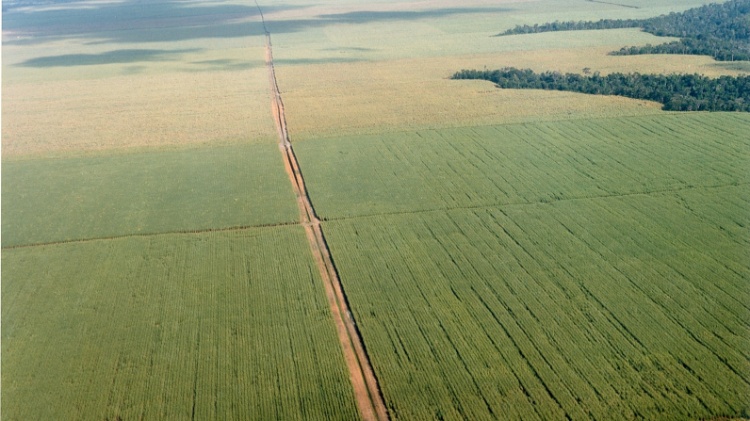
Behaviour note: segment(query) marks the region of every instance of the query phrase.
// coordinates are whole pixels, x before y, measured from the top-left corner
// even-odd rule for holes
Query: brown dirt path
[[[324,282],[325,290],[353,387],[359,411],[365,421],[390,419],[375,376],[357,329],[351,316],[341,283],[334,265],[318,219],[311,204],[300,169],[289,138],[283,105],[275,74],[270,33],[266,32],[266,49],[265,58],[269,73],[269,81],[271,88],[271,106],[279,137],[279,147],[282,153],[285,168],[293,187],[300,212],[300,221],[304,228],[317,266]]]

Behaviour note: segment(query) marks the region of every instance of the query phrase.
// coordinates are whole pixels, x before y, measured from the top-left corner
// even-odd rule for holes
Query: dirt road
[[[289,138],[284,111],[284,107],[276,79],[273,61],[272,46],[270,33],[266,32],[266,64],[268,68],[271,91],[271,106],[279,137],[279,147],[282,153],[284,164],[294,190],[300,213],[300,220],[305,230],[317,266],[323,279],[327,298],[353,386],[359,410],[364,420],[388,420],[388,414],[375,376],[348,307],[341,283],[331,258],[329,250],[323,234],[320,222],[315,213],[308,195],[300,169]]]

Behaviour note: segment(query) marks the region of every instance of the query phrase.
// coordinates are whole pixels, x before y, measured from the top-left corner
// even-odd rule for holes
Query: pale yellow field
[[[267,71],[263,65],[239,71],[216,70],[192,72],[146,72],[142,74],[113,76],[94,78],[7,82],[3,85],[3,157],[82,150],[122,149],[149,146],[187,145],[238,142],[274,142],[275,130],[270,111],[269,92]],[[262,48],[244,51],[262,58]]]
[[[520,24],[570,20],[595,20],[605,18],[644,18],[706,4],[712,0],[662,0],[635,8],[624,8],[616,5],[575,0],[467,0],[411,1],[381,0],[377,1],[327,0],[313,3],[308,0],[293,0],[290,9],[267,12],[266,18],[274,38],[274,51],[277,59],[293,61],[299,64],[315,63],[320,61],[371,60],[495,53],[501,51],[564,48],[600,45],[617,45],[625,40],[635,45],[658,41],[649,34],[632,31],[625,39],[610,31],[594,34],[542,34],[538,36],[497,38],[492,36]]]
[[[2,129],[2,159],[42,155],[76,154],[81,152],[221,144],[237,142],[274,142],[276,134],[270,107],[268,76],[264,61],[264,40],[254,4],[219,2],[210,4],[158,2],[147,8],[113,2],[84,1],[58,6],[35,6],[27,16],[39,16],[31,23],[16,29],[18,19],[30,19],[17,11],[3,32]],[[80,11],[56,15],[58,10],[69,9]]]
[[[637,114],[659,112],[656,103],[548,92],[502,92],[483,82],[454,82],[446,78],[461,68],[531,67],[537,70],[581,71],[584,66],[598,71],[686,71],[713,74],[738,72],[697,57],[671,57],[667,60],[644,57],[608,57],[606,52],[624,45],[660,42],[656,37],[635,30],[540,34],[528,36],[496,37],[491,36],[518,23],[571,18],[634,17],[696,6],[708,0],[664,1],[652,8],[630,9],[599,3],[583,4],[570,0],[440,0],[435,2],[383,0],[365,3],[351,0],[292,0],[282,5],[261,3],[273,37],[278,77],[287,107],[287,116],[293,140],[342,134],[564,118]],[[242,142],[272,141],[275,135],[270,109],[267,74],[263,64],[263,37],[256,5],[232,0],[213,3],[156,3],[142,20],[132,8],[125,8],[126,20],[97,21],[96,7],[119,7],[118,3],[87,1],[65,6],[36,7],[36,13],[71,7],[80,8],[82,16],[67,15],[64,21],[42,21],[21,29],[3,29],[3,158],[82,151]]]
[[[613,45],[573,48],[501,51],[493,54],[475,54],[440,57],[428,57],[370,62],[336,63],[300,66],[282,66],[277,70],[286,105],[288,122],[293,140],[342,135],[483,124],[497,124],[529,121],[633,115],[660,113],[661,104],[625,98],[530,90],[501,90],[484,81],[456,81],[448,79],[453,73],[464,68],[493,69],[511,66],[539,71],[552,70],[581,73],[586,67],[604,74],[612,72],[673,73],[700,73],[712,76],[741,73],[703,56],[671,56],[667,61],[661,56],[610,56]],[[607,31],[612,39],[633,35],[633,30]],[[585,38],[586,34],[579,32],[567,36]]]
[[[183,73],[139,76],[125,76],[91,80],[74,80],[55,82],[14,84],[3,88],[3,155],[8,156],[79,149],[92,150],[187,144],[208,144],[218,142],[249,141],[267,141],[275,135],[267,91],[267,74],[264,68],[238,72]]]

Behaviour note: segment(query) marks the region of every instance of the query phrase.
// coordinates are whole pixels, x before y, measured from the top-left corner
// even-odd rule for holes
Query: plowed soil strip
[[[348,307],[343,290],[324,238],[320,223],[309,199],[301,172],[288,135],[283,104],[276,79],[273,61],[270,33],[266,32],[266,60],[271,88],[271,105],[279,136],[279,146],[283,156],[284,164],[295,193],[300,213],[300,220],[305,230],[314,258],[324,282],[326,293],[352,383],[359,410],[364,420],[388,420],[388,414],[375,376]]]

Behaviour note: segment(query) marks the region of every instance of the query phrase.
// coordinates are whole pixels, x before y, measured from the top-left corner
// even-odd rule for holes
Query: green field
[[[414,132],[305,141],[295,146],[302,163],[310,192],[319,214],[326,219],[346,218],[376,214],[405,213],[427,210],[540,202],[667,191],[704,186],[745,185],[749,182],[750,152],[750,117],[739,113],[707,114],[694,113],[608,119],[596,119],[418,131]]]
[[[750,308],[747,228],[750,197],[747,187],[728,187],[664,194],[615,197],[359,218],[326,223],[330,243],[393,419],[631,419],[691,419],[748,413],[750,388]],[[682,203],[704,203],[699,211]]]
[[[5,161],[3,165],[2,243],[4,247],[19,245],[171,232],[199,231],[296,222],[299,218],[291,188],[285,174],[277,146],[269,141],[265,144],[240,145],[180,150],[147,151],[127,154],[99,154],[91,156]]]
[[[300,144],[302,162],[333,160],[308,172],[308,185],[323,217],[334,257],[394,419],[563,419],[690,419],[748,413],[750,390],[750,268],[749,261],[750,191],[746,178],[750,160],[750,144],[742,134],[750,120],[734,114],[683,114],[664,117],[645,117],[446,130]],[[350,176],[354,168],[360,169],[355,189]]]
[[[321,281],[315,268],[301,227],[269,227],[221,233],[161,235],[3,250],[2,299],[3,340],[2,345],[3,418],[10,420],[55,419],[298,419],[356,419],[358,414]]]

